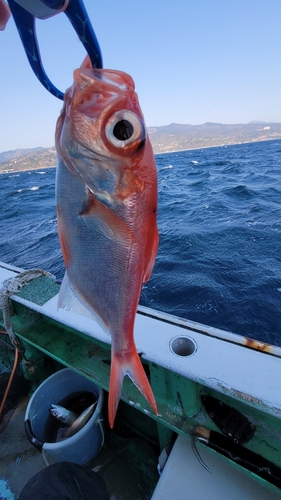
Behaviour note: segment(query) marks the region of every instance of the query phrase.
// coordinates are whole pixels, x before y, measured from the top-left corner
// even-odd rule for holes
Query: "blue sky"
[[[148,127],[175,123],[201,124],[208,121],[224,123],[245,123],[256,120],[281,122],[281,0],[172,0],[137,0],[124,2],[83,0],[100,43],[103,55],[104,67],[126,71],[133,77]],[[54,145],[54,126],[63,103],[46,91],[36,79],[28,63],[13,21],[11,19],[5,31],[0,33],[0,152],[12,149]],[[84,50],[65,15],[61,14],[49,20],[36,22],[44,67],[53,82],[63,91],[72,84],[72,70],[79,66],[84,56]]]

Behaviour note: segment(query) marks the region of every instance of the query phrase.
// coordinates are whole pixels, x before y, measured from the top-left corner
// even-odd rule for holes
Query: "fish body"
[[[82,413],[63,434],[64,439],[68,438],[72,436],[76,433],[81,430],[88,421],[92,415],[94,411],[97,404],[97,401],[83,411]]]
[[[127,373],[157,413],[156,403],[149,383],[137,353],[133,335],[135,317],[143,283],[150,277],[158,249],[158,235],[156,219],[157,209],[157,180],[155,160],[131,77],[123,72],[101,69],[93,69],[87,57],[80,69],[75,70],[73,86],[66,92],[64,106],[57,123],[56,144],[58,159],[56,186],[56,199],[59,237],[66,268],[66,272],[59,295],[59,306],[81,312],[95,318],[112,338],[109,396],[109,423],[113,426],[121,391],[123,379]]]
[[[53,416],[64,424],[70,426],[77,420],[78,416],[72,411],[67,409],[62,406],[54,404],[51,404],[49,410],[51,414]]]

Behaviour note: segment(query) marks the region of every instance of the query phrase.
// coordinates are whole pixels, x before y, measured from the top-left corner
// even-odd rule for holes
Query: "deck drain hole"
[[[175,354],[179,356],[183,356],[184,357],[192,355],[196,350],[196,345],[194,341],[188,337],[182,336],[183,337],[178,337],[173,339],[170,344],[171,351]]]

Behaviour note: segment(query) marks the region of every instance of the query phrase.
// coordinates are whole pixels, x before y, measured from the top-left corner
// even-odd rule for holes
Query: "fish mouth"
[[[125,156],[142,148],[145,143],[146,131],[142,114],[138,105],[137,97],[134,91],[134,83],[130,76],[125,73],[117,71],[82,67],[74,71],[74,82],[71,88],[66,92],[65,101],[65,116],[73,122],[72,133],[79,143],[89,151],[95,149],[95,153],[104,155],[104,149],[97,146],[101,141],[107,150],[118,155]]]
[[[122,72],[92,68],[83,68],[83,67],[74,71],[74,82],[72,86],[69,90],[68,99],[72,104],[72,108],[92,118],[97,118],[102,114],[106,113],[108,107],[117,101],[124,99],[130,92],[134,91],[134,83],[130,76]]]

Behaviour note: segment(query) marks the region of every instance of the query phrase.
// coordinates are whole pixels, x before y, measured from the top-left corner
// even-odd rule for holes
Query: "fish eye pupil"
[[[113,134],[115,138],[121,141],[127,140],[131,137],[132,137],[134,130],[132,123],[125,119],[122,119],[116,123],[113,129]]]

